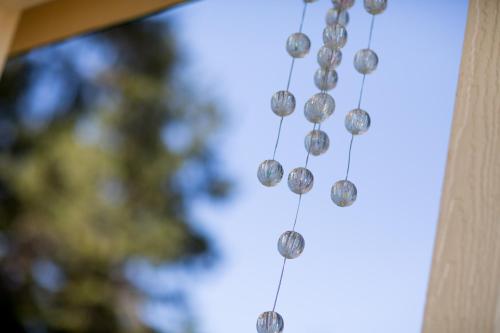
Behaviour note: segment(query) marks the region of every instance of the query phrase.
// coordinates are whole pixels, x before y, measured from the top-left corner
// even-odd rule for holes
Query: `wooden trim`
[[[468,18],[456,101],[440,215],[423,328],[423,333],[500,333],[500,0],[470,0]]]
[[[41,3],[47,2],[51,0],[0,0],[0,7],[11,8],[11,9],[20,10],[37,5]]]
[[[9,51],[12,39],[14,35],[18,20],[19,15],[19,11],[2,6],[0,6],[0,78],[5,64],[5,61]]]
[[[22,12],[19,23],[10,51],[11,56],[49,43],[56,42],[80,34],[91,32],[160,11],[170,6],[184,2],[182,0],[59,0],[54,0],[27,9]]]

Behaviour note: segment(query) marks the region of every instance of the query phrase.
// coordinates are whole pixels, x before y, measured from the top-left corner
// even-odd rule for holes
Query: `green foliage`
[[[219,198],[226,196],[228,182],[220,176],[210,143],[220,124],[219,112],[211,102],[197,98],[178,77],[182,63],[175,51],[175,41],[171,38],[168,25],[157,20],[147,20],[111,29],[65,45],[53,47],[10,61],[0,84],[0,245],[0,305],[6,315],[1,326],[11,332],[146,332],[151,331],[138,319],[137,310],[145,296],[124,276],[124,266],[133,258],[143,258],[153,263],[173,263],[211,254],[205,238],[191,228],[189,210],[196,197]],[[88,57],[97,57],[98,69],[87,70]]]

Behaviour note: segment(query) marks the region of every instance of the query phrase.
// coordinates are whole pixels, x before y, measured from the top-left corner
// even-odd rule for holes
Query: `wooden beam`
[[[0,6],[0,69],[0,78],[5,64],[5,63],[15,31],[17,24],[19,15],[19,11],[4,6]]]
[[[435,248],[423,329],[423,333],[500,333],[500,327],[500,0],[470,0],[468,18],[451,137]]]
[[[60,0],[53,0],[29,8],[22,12],[19,23],[10,51],[11,55],[21,53],[36,47],[59,41],[76,35],[91,32],[160,11],[170,6],[183,2],[183,0]]]
[[[19,10],[34,6],[41,3],[51,1],[49,0],[0,0],[0,6],[13,9],[17,9]]]

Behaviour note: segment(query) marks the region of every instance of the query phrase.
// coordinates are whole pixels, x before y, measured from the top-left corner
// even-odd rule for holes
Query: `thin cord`
[[[347,180],[349,175],[351,161],[352,147],[353,147],[354,135],[351,134],[351,136],[348,154],[348,160],[347,164],[345,180]],[[360,110],[363,97],[364,89],[365,85],[366,75],[365,73],[362,78],[357,108]],[[370,26],[369,36],[368,43],[368,47],[366,48],[370,49],[373,38],[374,25],[375,21],[375,15],[372,15],[372,18]]]
[[[275,160],[275,158],[278,146],[281,133],[284,117],[281,117],[280,124],[279,122],[279,127],[276,141],[273,154],[272,160]]]
[[[283,262],[282,268],[276,293],[272,312],[275,310],[281,288],[282,283],[287,259],[285,258]],[[300,194],[299,197],[298,201],[295,215],[293,225],[292,231],[295,231],[301,206],[302,200],[302,194]],[[306,169],[309,161],[311,146],[310,144],[309,147],[308,152],[305,163],[305,167]],[[318,125],[316,122],[313,127],[313,131],[315,130]]]
[[[310,142],[309,147],[306,158],[305,165],[304,167],[307,168],[309,162],[309,158],[311,153],[310,151],[311,151],[312,136]],[[314,122],[313,131],[317,130],[316,129],[316,126],[319,124],[315,123]]]
[[[308,4],[309,3],[305,2],[303,8],[303,10],[300,24],[299,28],[299,32],[302,32],[304,23],[307,10],[307,6]]]
[[[272,160],[275,160],[276,155],[279,143],[284,117],[281,117],[280,123],[279,125],[278,132],[274,148]],[[289,71],[288,76],[286,87],[286,91],[289,92],[290,85],[292,80],[293,73],[295,62],[295,58],[292,57],[292,59]],[[299,29],[299,32],[302,32],[304,24],[307,8],[308,3],[304,3]]]
[[[292,58],[292,60],[289,71],[287,83],[286,87],[286,91],[288,92],[290,87],[293,71],[295,62],[295,58]]]
[[[280,291],[283,279],[285,268],[286,263],[287,259],[285,258],[284,258],[282,266],[281,273],[277,290],[275,297],[275,298],[272,311],[274,312],[276,307]]]
[[[372,15],[371,25],[370,28],[368,44],[368,48],[372,47],[371,46],[372,39],[374,27],[375,19],[375,15]]]
[[[370,26],[369,36],[367,48],[370,49],[373,37],[374,26],[375,20],[375,15],[372,15],[372,18]],[[366,75],[367,74],[364,74],[362,80],[359,98],[358,103],[358,108],[362,107],[361,106],[362,99],[364,90]]]
[[[295,216],[293,226],[292,231],[295,231],[296,226],[298,219],[298,217],[301,205],[302,197],[302,193],[301,195],[300,193],[298,202]]]
[[[356,108],[360,109],[361,107],[361,106],[363,95],[365,83],[366,75],[365,73],[362,78],[362,81],[359,96],[358,103],[358,107]]]
[[[350,145],[349,147],[348,160],[346,173],[345,180],[349,179],[348,178],[349,173],[350,169],[351,157],[352,146],[353,146],[354,135],[351,135]]]
[[[302,197],[302,193],[301,195],[300,193],[298,202],[295,216],[292,230],[295,231],[296,226],[298,219],[299,212],[301,207]],[[304,167],[307,168],[309,160],[311,148],[311,144],[310,143]],[[317,129],[316,128],[318,125],[316,122],[313,127],[313,131]],[[312,142],[312,137],[311,140]]]

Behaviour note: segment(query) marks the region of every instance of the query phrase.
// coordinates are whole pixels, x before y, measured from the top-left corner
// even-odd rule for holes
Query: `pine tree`
[[[189,262],[197,258],[209,257],[212,252],[206,238],[191,227],[190,209],[195,197],[224,198],[229,184],[220,174],[211,143],[221,121],[220,114],[213,102],[198,97],[181,78],[184,63],[175,48],[169,25],[156,18],[128,24],[60,45],[49,47],[9,61],[0,83],[0,300],[3,332],[83,333],[152,332],[138,317],[137,308],[145,296],[125,275],[125,267],[135,260],[145,260],[151,264]]]

